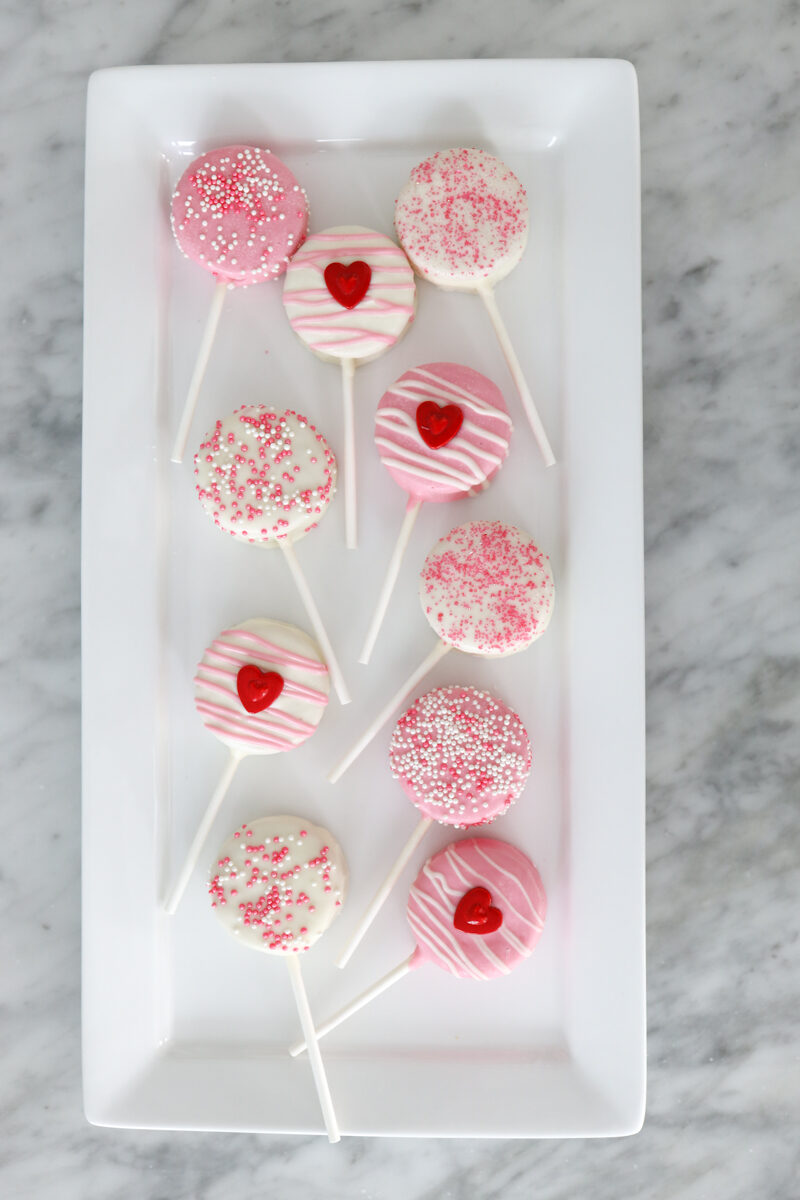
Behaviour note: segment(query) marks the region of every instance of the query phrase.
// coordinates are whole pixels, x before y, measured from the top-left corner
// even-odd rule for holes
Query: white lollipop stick
[[[541,452],[546,466],[552,466],[556,461],[545,430],[497,305],[493,290],[489,287],[478,287],[478,292],[485,305],[507,364],[516,386],[528,419]]]
[[[412,969],[413,953],[408,959],[404,961],[359,996],[322,1024],[316,1028],[315,1032],[317,1041],[346,1020],[408,973]],[[307,1041],[296,1043],[290,1047],[289,1053],[295,1057],[307,1049]]]
[[[380,910],[404,868],[432,824],[432,818],[423,817],[418,823],[411,836],[403,847],[399,855],[384,881],[373,898],[348,942],[336,961],[336,965],[341,968],[345,966],[358,946]]]
[[[338,1124],[331,1097],[324,1066],[319,1049],[317,1037],[303,981],[299,959],[295,956],[289,955],[286,960],[298,1013],[308,1049],[310,1062],[329,1142],[336,1143],[341,1139]]]
[[[212,825],[231,783],[240,762],[245,755],[231,751],[229,758],[196,832],[179,874],[164,906],[167,914],[174,915],[202,850]]]
[[[171,455],[171,461],[180,464],[183,459],[187,440],[199,393],[207,366],[224,302],[228,289],[228,284],[220,281],[216,286],[191,380]]]
[[[376,717],[361,737],[332,770],[327,777],[329,782],[335,783],[362,752],[393,714],[407,696],[418,684],[441,657],[452,648],[440,639],[420,665]]]
[[[391,557],[376,606],[359,659],[360,663],[367,664],[371,656],[396,583],[403,557],[422,501],[410,498],[396,544]]]
[[[352,358],[343,358],[342,363],[342,374],[344,417],[344,474],[346,541],[347,549],[357,548],[357,508],[354,400],[354,385],[355,363]]]
[[[322,649],[334,687],[341,704],[348,704],[351,698],[325,628],[309,587],[296,556],[292,545],[288,538],[282,538],[278,542],[291,571],[295,583],[319,643]]]

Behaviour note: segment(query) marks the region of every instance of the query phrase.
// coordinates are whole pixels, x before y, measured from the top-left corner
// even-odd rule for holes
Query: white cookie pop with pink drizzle
[[[546,465],[556,462],[549,441],[496,303],[493,287],[518,265],[526,246],[530,224],[526,191],[511,169],[491,154],[477,148],[455,148],[437,152],[414,168],[408,181],[401,190],[396,203],[395,224],[399,240],[418,275],[444,289],[476,292],[484,302]]]
[[[326,361],[340,362],[342,370],[345,444],[344,464],[345,484],[346,540],[348,548],[354,548],[357,543],[355,441],[353,390],[355,366],[380,356],[397,342],[413,320],[415,308],[415,276],[401,248],[384,234],[361,226],[340,226],[312,235],[293,259],[286,275],[283,298],[291,328],[314,353]]]
[[[289,751],[302,745],[315,731],[328,705],[331,678],[317,645],[304,631],[290,624],[258,617],[224,630],[205,650],[194,677],[195,704],[204,726],[229,749],[229,759],[201,821],[164,908],[169,914],[175,913],[227,791],[242,759],[250,755],[269,755]]]
[[[328,1020],[316,1027],[316,1038],[323,1037],[409,972],[428,963],[459,978],[483,981],[508,975],[532,955],[542,934],[547,910],[546,894],[539,872],[529,858],[515,846],[493,838],[477,837],[451,843],[427,861],[411,887],[406,915],[417,943],[412,955]],[[305,1041],[292,1046],[289,1053],[296,1055],[306,1049]]]
[[[339,1131],[300,969],[300,957],[320,939],[340,911],[347,889],[347,868],[342,850],[329,831],[301,817],[280,814],[243,823],[221,847],[211,868],[208,888],[213,909],[227,932],[251,949],[285,958],[303,1031],[309,1047],[312,1072],[330,1142],[339,1141]]]
[[[529,737],[519,716],[508,706],[489,694],[471,687],[453,686],[431,690],[414,702],[396,723],[389,752],[391,772],[422,816],[336,962],[341,968],[347,963],[380,910],[401,873],[434,821],[458,828],[474,828],[495,821],[521,794],[531,770],[532,756]]]
[[[323,435],[302,415],[290,410],[280,412],[262,405],[243,406],[219,421],[203,440],[195,456],[196,493],[203,508],[221,531],[259,547],[279,547],[290,569],[329,668],[336,693],[342,703],[348,703],[350,698],[329,638],[294,551],[293,544],[319,522],[333,498],[337,474],[335,457]]]
[[[452,649],[493,658],[502,657],[524,650],[544,633],[551,618],[555,588],[548,558],[528,534],[514,526],[496,521],[475,521],[455,528],[438,542],[426,559],[420,575],[420,598],[424,614],[439,638],[431,652],[370,724],[366,731],[327,776],[331,783],[338,780],[440,658]]]
[[[170,215],[173,234],[182,253],[214,276],[217,284],[173,448],[172,461],[181,463],[194,411],[227,291],[231,287],[248,286],[279,278],[305,237],[308,221],[307,196],[289,169],[270,150],[244,145],[230,145],[204,154],[193,160],[181,176],[171,200]]]
[[[409,494],[404,520],[381,589],[359,660],[366,665],[371,657],[396,581],[416,517],[423,502],[440,503],[475,495],[487,487],[506,459],[512,427],[502,393],[490,379],[471,368],[453,363],[431,363],[408,370],[383,395],[376,413],[375,441],[381,460],[397,483]]]

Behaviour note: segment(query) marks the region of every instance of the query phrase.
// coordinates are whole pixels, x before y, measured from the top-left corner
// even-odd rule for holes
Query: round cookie
[[[327,442],[307,418],[291,410],[281,412],[262,406],[245,406],[217,421],[213,430],[206,436],[195,456],[196,493],[203,507],[221,530],[248,542],[267,545],[285,537],[295,541],[317,524],[333,498],[336,479],[336,460]]]
[[[380,458],[398,484],[417,501],[442,502],[471,496],[484,489],[499,470],[507,455],[512,427],[502,393],[491,380],[471,368],[452,363],[428,363],[405,372],[383,395],[377,408],[375,440]]]
[[[434,689],[416,700],[397,721],[388,752],[392,774],[422,814],[442,824],[463,828],[489,823],[502,814],[520,795],[529,776],[532,760],[531,745],[523,723],[513,710],[487,693],[471,687],[456,686]]]
[[[492,657],[509,655],[525,648],[540,637],[549,624],[554,602],[554,585],[548,557],[526,533],[514,526],[495,521],[475,521],[456,527],[438,541],[424,562],[420,579],[420,599],[425,616],[443,643],[465,652]]]
[[[285,954],[306,951],[319,939],[340,911],[347,887],[347,869],[342,850],[329,831],[302,818],[283,815],[266,817],[245,823],[224,842],[211,867],[209,889],[213,908],[227,930],[243,944],[268,953]]]
[[[477,837],[451,843],[426,862],[411,888],[406,914],[418,944],[411,964],[415,966],[428,962],[459,977],[485,980],[508,974],[533,952],[543,930],[547,904],[543,885],[535,865],[516,847],[495,839]]]
[[[206,153],[193,160],[180,179],[171,200],[171,224],[176,241],[184,254],[214,275],[218,281],[240,286],[253,284],[276,278],[284,273],[292,256],[304,240],[308,222],[307,196],[289,169],[270,150],[244,145],[231,145]]]
[[[406,330],[414,315],[415,285],[413,272],[402,250],[384,234],[359,226],[340,226],[311,236],[292,259],[284,282],[283,301],[292,329],[315,354],[329,361],[347,359],[363,362],[376,357],[394,345]]]
[[[441,287],[463,291],[491,286],[506,276],[520,262],[528,238],[529,218],[525,189],[510,169],[496,157],[476,148],[455,148],[437,152],[416,166],[397,198],[394,222],[400,242],[418,275]]]
[[[205,650],[194,677],[195,705],[206,727],[236,754],[274,754],[300,746],[315,730],[327,706],[330,687],[328,670],[314,641],[300,628],[281,622],[257,617],[225,630]]]

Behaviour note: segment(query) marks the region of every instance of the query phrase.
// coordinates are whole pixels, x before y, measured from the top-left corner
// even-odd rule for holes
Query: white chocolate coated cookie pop
[[[250,948],[281,955],[307,951],[322,935],[339,913],[347,889],[347,869],[341,848],[328,830],[296,816],[281,815],[262,818],[245,823],[224,842],[212,865],[208,889],[216,914],[228,932]]]
[[[529,535],[516,527],[495,521],[475,521],[455,528],[438,542],[425,560],[420,576],[420,600],[427,619],[443,643],[467,653],[496,657],[512,654],[527,647],[544,633],[551,617],[554,599],[554,585],[548,557],[538,548]]]
[[[476,148],[458,148],[439,151],[413,169],[396,202],[395,223],[400,242],[418,274],[439,287],[468,290],[496,284],[518,265],[526,246],[529,227],[528,204],[525,189],[511,170],[497,158]]]
[[[244,406],[218,421],[201,444],[195,456],[196,493],[204,509],[222,531],[255,544],[269,545],[288,537],[295,541],[318,523],[333,498],[336,480],[336,460],[327,442],[306,417],[291,410],[280,412],[261,405]]]
[[[319,725],[327,705],[330,687],[329,673],[316,644],[302,629],[282,622],[259,618],[246,621],[224,631],[208,646],[198,666],[194,681],[196,707],[206,727],[235,753],[268,755],[293,749],[307,740]]]
[[[347,869],[341,849],[329,831],[302,818],[286,815],[261,818],[245,823],[223,844],[211,869],[209,891],[213,907],[225,929],[243,945],[264,953],[283,957],[289,973],[302,1030],[308,1047],[311,1067],[329,1141],[338,1142],[340,1134],[301,972],[300,957],[320,939],[340,911],[347,885]]]

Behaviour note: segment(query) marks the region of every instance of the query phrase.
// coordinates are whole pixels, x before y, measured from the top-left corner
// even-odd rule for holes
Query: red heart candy
[[[372,273],[369,265],[365,262],[358,260],[347,265],[337,262],[330,263],[324,270],[324,280],[329,292],[340,305],[348,309],[356,307],[363,298],[369,287]]]
[[[247,664],[240,669],[237,676],[237,691],[243,707],[250,713],[257,713],[271,706],[279,698],[284,686],[284,678],[277,671],[263,671],[255,665]]]
[[[419,404],[416,411],[416,424],[423,441],[431,448],[438,448],[445,445],[457,435],[463,422],[463,410],[457,405],[453,404],[442,406],[431,400],[426,400]]]
[[[501,926],[503,919],[501,910],[492,906],[492,895],[487,889],[479,885],[467,892],[460,900],[456,908],[453,921],[455,928],[466,933],[484,935],[494,932]]]

